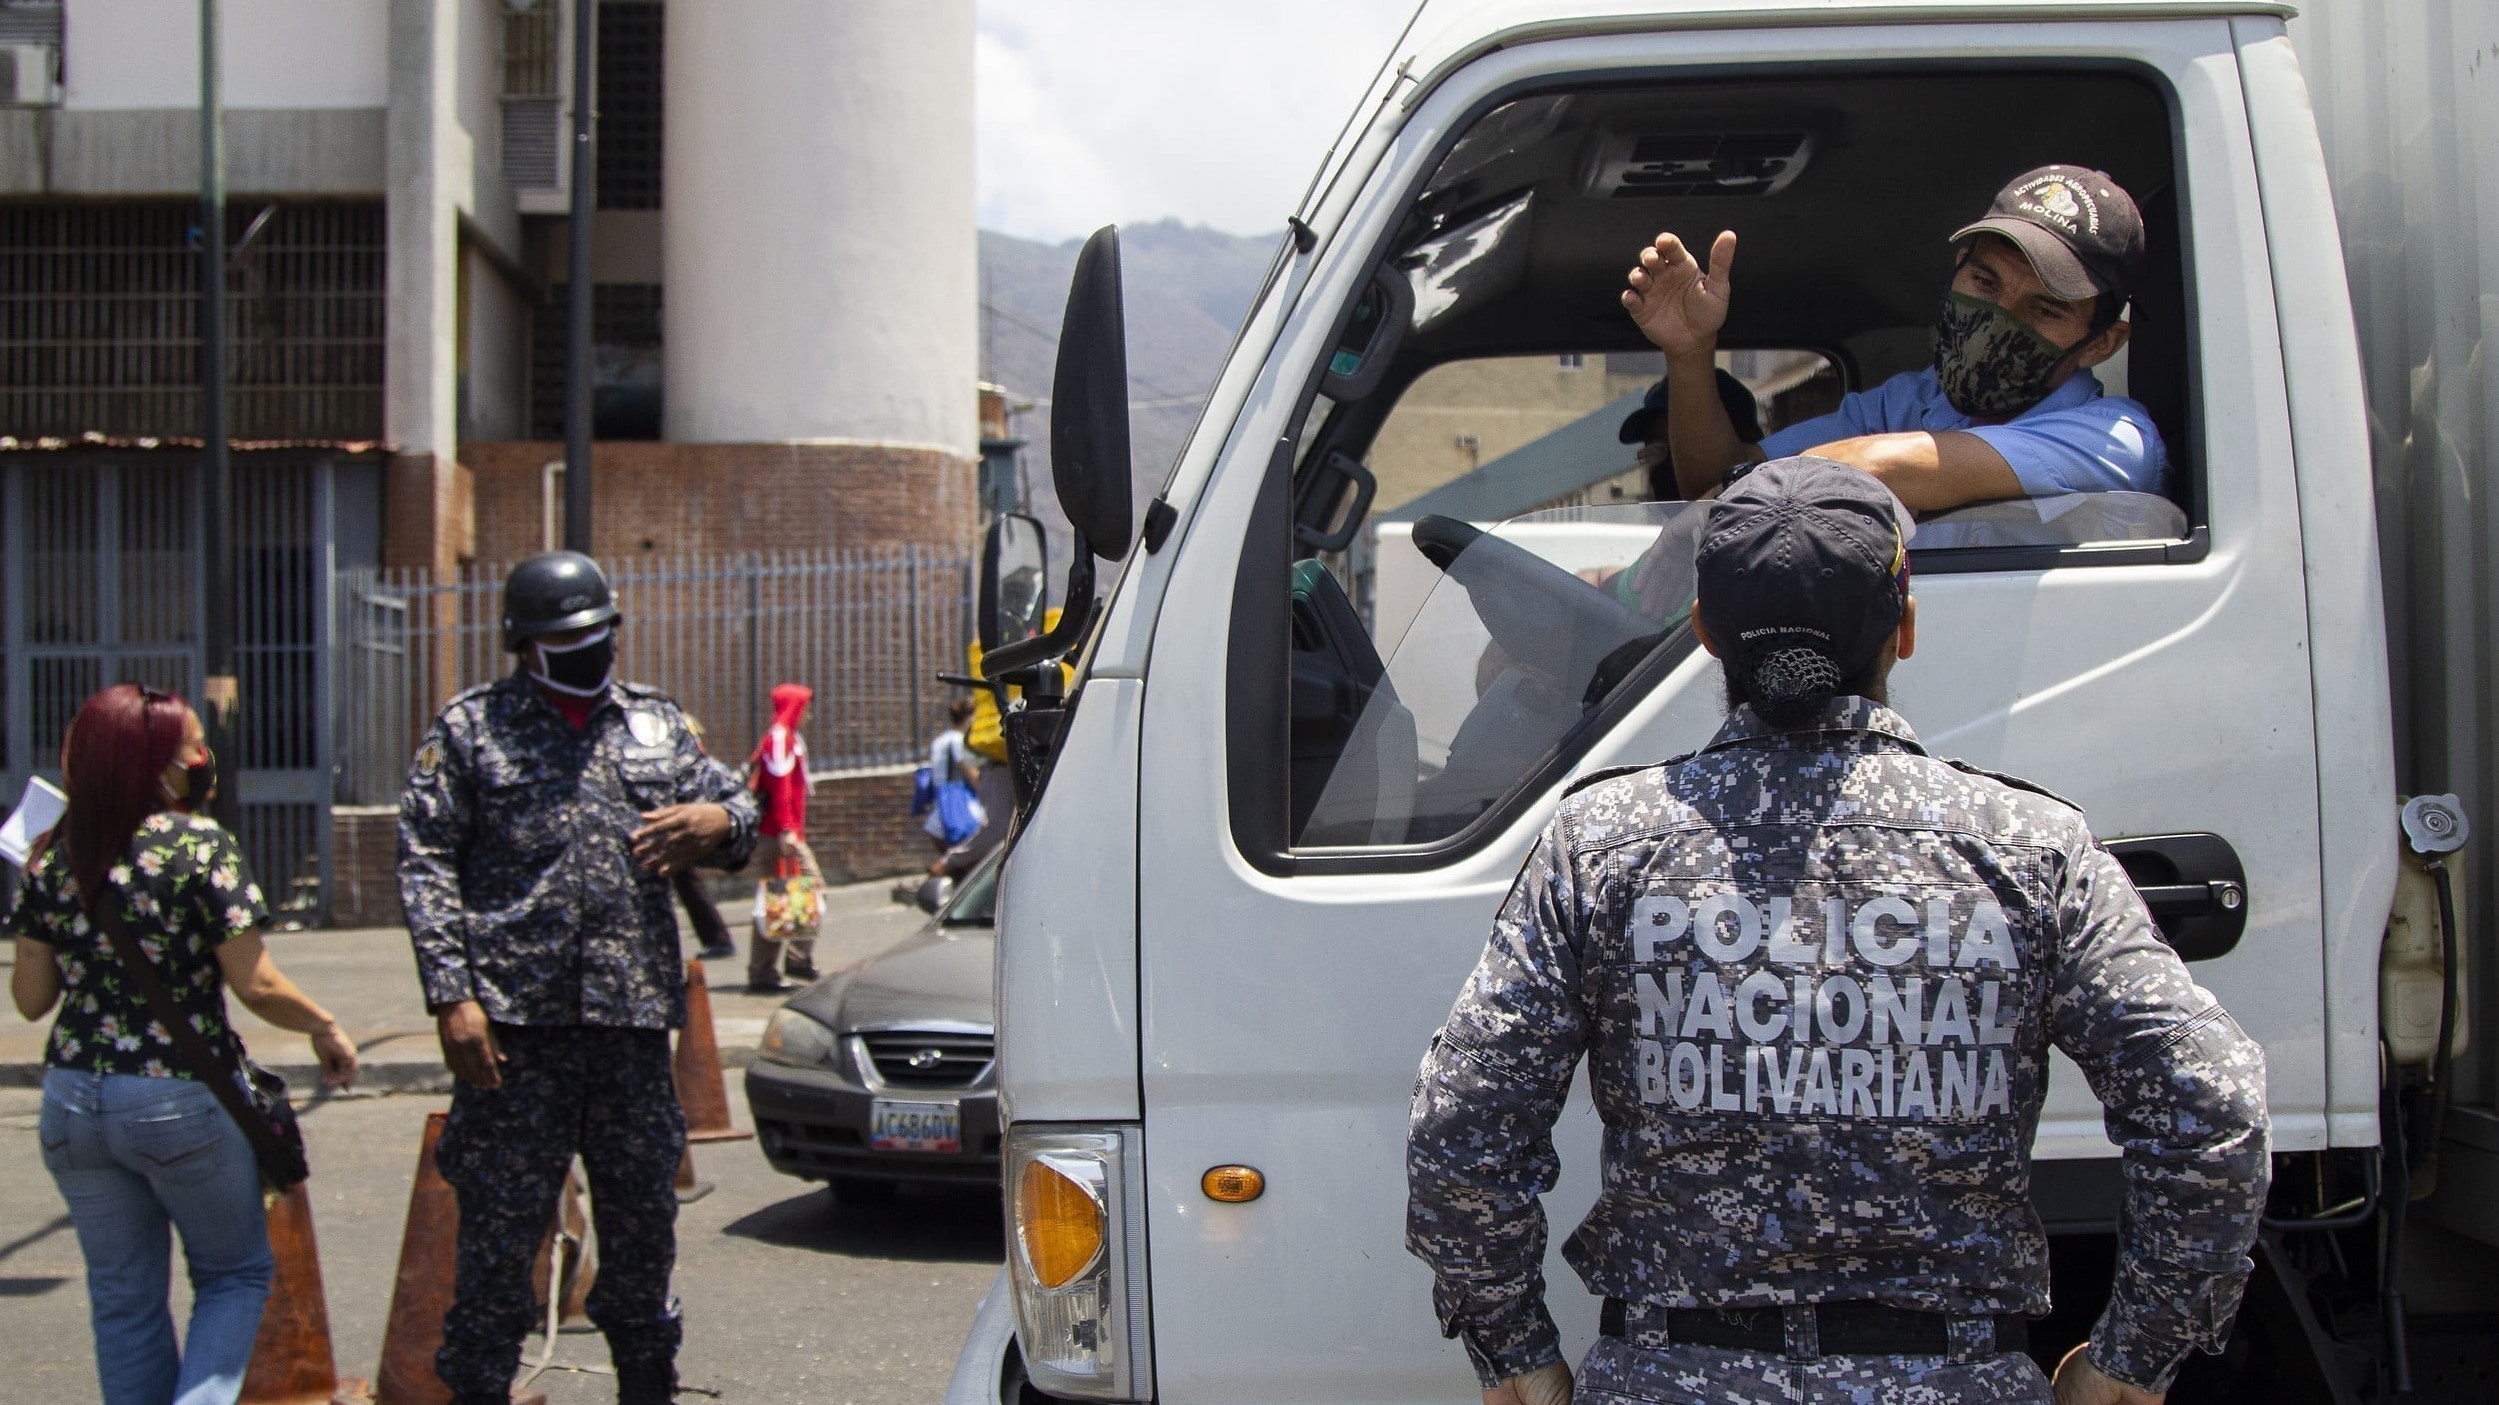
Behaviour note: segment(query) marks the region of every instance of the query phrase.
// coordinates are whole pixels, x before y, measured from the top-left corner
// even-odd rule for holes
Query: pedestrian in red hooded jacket
[[[770,691],[774,719],[750,757],[749,778],[761,801],[760,835],[769,848],[764,873],[778,880],[805,877],[820,889],[822,877],[817,861],[805,841],[806,811],[811,785],[807,763],[807,750],[801,727],[813,697],[812,689],[797,682],[782,682]],[[812,923],[808,935],[781,939],[770,936],[759,912],[756,934],[750,945],[748,976],[750,989],[768,991],[787,989],[791,979],[815,980]]]

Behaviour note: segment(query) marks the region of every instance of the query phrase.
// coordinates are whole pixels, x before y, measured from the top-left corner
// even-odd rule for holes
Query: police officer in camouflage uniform
[[[457,1194],[460,1216],[455,1292],[435,1366],[459,1405],[505,1405],[532,1316],[531,1268],[574,1155],[587,1167],[602,1261],[586,1310],[607,1337],[624,1405],[662,1405],[673,1396],[681,1315],[668,1287],[675,1252],[673,1176],[684,1146],[684,1124],[672,1081],[668,1032],[685,1021],[684,978],[669,877],[700,862],[738,867],[755,844],[756,802],[736,775],[706,755],[678,705],[653,688],[611,681],[619,614],[598,564],[580,553],[549,552],[522,561],[505,581],[503,631],[521,666],[503,679],[452,698],[417,751],[401,801],[399,879],[420,975],[457,1086],[436,1163]]]
[[[1716,505],[1698,548],[1696,632],[1725,669],[1731,717],[1698,754],[1592,777],[1569,792],[1500,911],[1487,949],[1426,1057],[1411,1117],[1408,1246],[1433,1269],[1441,1325],[1465,1345],[1490,1402],[1984,1402],[2048,1400],[2052,1387],[2025,1354],[2026,1320],[2049,1309],[2047,1243],[2028,1197],[2028,1154],[2054,1046],[2080,1064],[2124,1153],[2126,1194],[2113,1292],[2087,1343],[2065,1359],[2053,1389],[2059,1404],[2159,1401],[2188,1352],[2221,1348],[2243,1288],[2268,1177],[2262,1053],[2166,946],[2125,874],[2070,804],[2026,784],[1930,756],[1884,700],[1887,672],[1916,643],[1903,523],[1891,495],[1860,469],[1793,458],[1754,470]],[[1602,1335],[1573,1383],[1543,1301],[1544,1221],[1538,1199],[1558,1170],[1549,1132],[1582,1056],[1604,1129],[1600,1198],[1563,1253],[1604,1307]]]

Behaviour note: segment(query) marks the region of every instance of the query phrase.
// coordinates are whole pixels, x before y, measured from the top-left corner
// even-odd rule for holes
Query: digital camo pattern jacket
[[[399,888],[429,1009],[474,998],[496,1024],[676,1028],[684,1019],[684,976],[670,880],[635,864],[629,840],[645,811],[680,803],[717,802],[730,812],[731,835],[708,861],[729,868],[743,864],[756,842],[757,802],[736,774],[707,755],[677,704],[654,688],[616,683],[577,731],[518,672],[450,700],[415,755],[400,803]]]
[[[1408,1247],[1432,1267],[1442,1328],[1462,1340],[1486,1385],[1560,1359],[1540,1277],[1546,1230],[1538,1198],[1558,1172],[1549,1132],[1583,1052],[1604,1130],[1600,1198],[1563,1250],[1591,1292],[1676,1307],[1732,1307],[1862,1299],[1959,1314],[2047,1311],[2047,1242],[2027,1197],[2028,1157],[2054,1044],[2084,1069],[2124,1157],[2126,1194],[2115,1295],[2093,1333],[2091,1359],[2116,1379],[2164,1389],[2189,1349],[2218,1350],[2243,1288],[2268,1176],[2262,1053],[2161,940],[2140,899],[2075,809],[2051,796],[1926,756],[1900,716],[1863,698],[1840,698],[1814,731],[1778,735],[1744,709],[1695,757],[1595,778],[1567,795],[1496,919],[1489,945],[1424,1061],[1410,1123]]]

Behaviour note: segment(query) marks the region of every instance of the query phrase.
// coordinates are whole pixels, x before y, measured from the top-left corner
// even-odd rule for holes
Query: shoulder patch
[[[634,740],[644,747],[661,747],[669,738],[672,732],[668,721],[657,709],[637,707],[628,712],[628,729]]]
[[[414,757],[414,770],[418,776],[430,779],[439,772],[444,760],[445,749],[439,737],[428,737],[419,748]]]
[[[2075,801],[2035,783],[2019,777],[1982,768],[1955,758],[1935,757],[1945,764],[1964,773],[1989,779],[2012,788],[2041,796],[2074,811],[2079,815],[2084,813],[2083,807]]]

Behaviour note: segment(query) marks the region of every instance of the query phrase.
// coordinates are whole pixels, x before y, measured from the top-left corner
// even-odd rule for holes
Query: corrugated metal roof
[[[129,450],[199,450],[205,441],[195,436],[117,436],[89,430],[75,437],[51,436],[17,437],[0,434],[0,452],[50,452],[102,449]],[[396,452],[396,445],[376,440],[278,439],[270,440],[229,440],[231,452],[249,452],[294,450],[323,450],[342,453]]]

